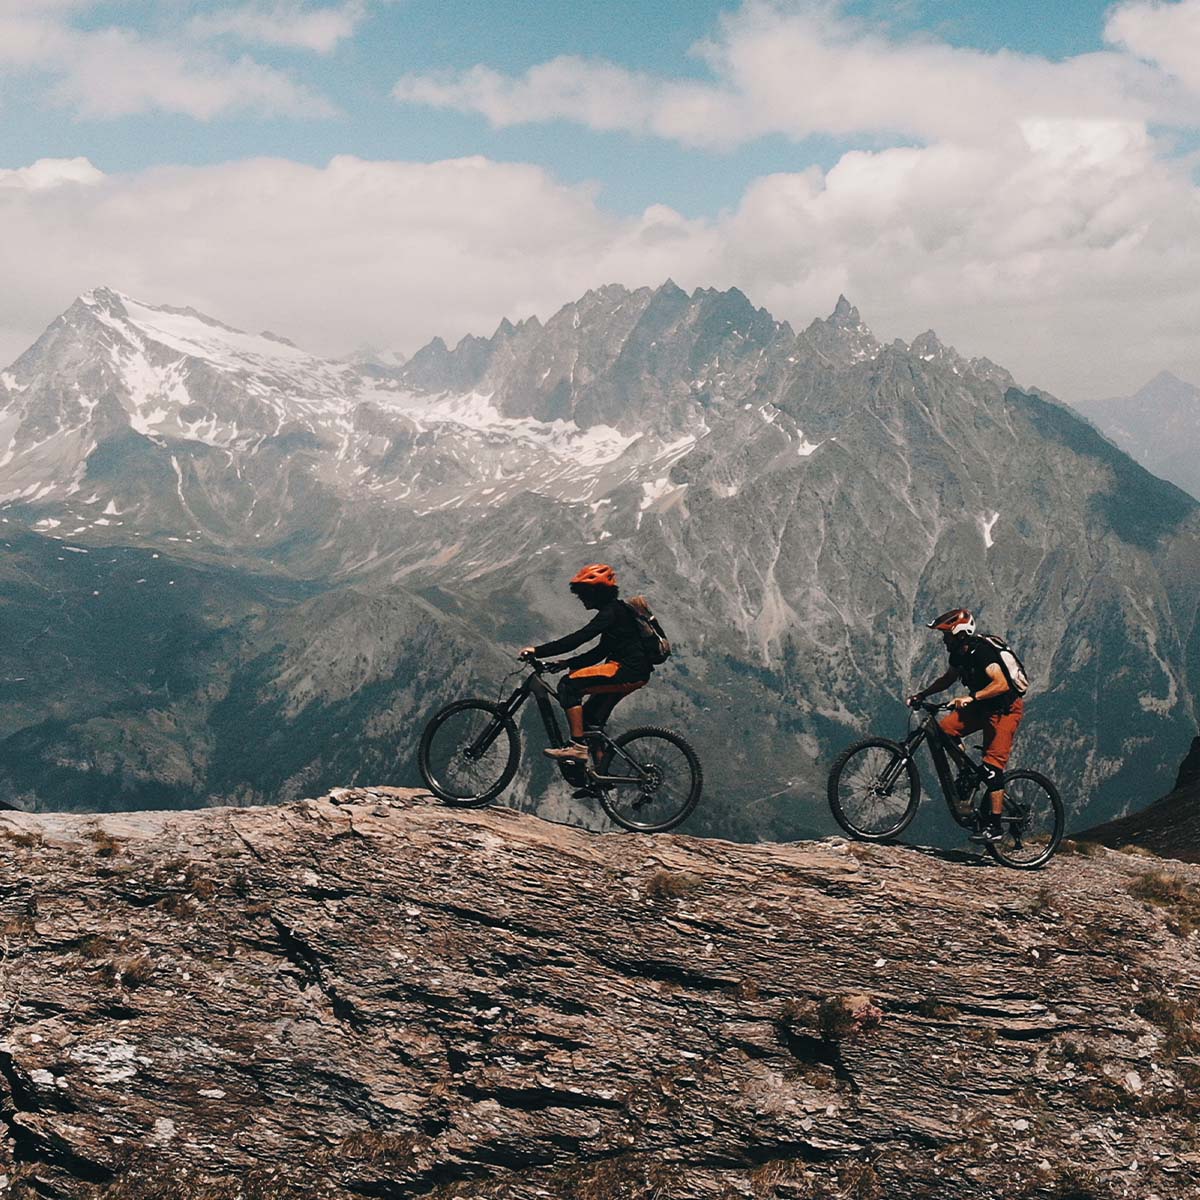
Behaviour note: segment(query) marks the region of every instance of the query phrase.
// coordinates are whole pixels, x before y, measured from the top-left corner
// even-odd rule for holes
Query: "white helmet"
[[[973,635],[976,630],[976,623],[973,614],[965,608],[957,608],[948,611],[926,624],[928,628],[953,635],[960,634]]]

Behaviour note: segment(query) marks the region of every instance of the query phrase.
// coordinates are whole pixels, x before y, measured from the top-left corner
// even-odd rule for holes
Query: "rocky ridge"
[[[301,1197],[673,1198],[1121,1198],[1174,1200],[1200,1189],[1196,925],[1200,871],[1101,850],[1023,876],[967,856],[842,842],[744,846],[684,837],[596,836],[501,809],[450,811],[413,792],[357,788],[282,807],[80,817],[0,813],[0,1193],[13,1197],[297,1200]]]
[[[1078,835],[1082,839],[1111,847],[1139,847],[1161,856],[1188,862],[1200,863],[1200,736],[1197,736],[1180,766],[1173,789],[1168,794],[1149,806],[1097,826]]]
[[[0,680],[13,684],[0,751],[0,798],[31,807],[152,807],[300,798],[342,782],[415,783],[410,761],[426,714],[465,693],[495,695],[514,648],[578,626],[580,612],[562,584],[584,561],[611,560],[626,585],[653,598],[679,650],[670,665],[620,710],[620,719],[669,722],[709,746],[715,795],[696,832],[786,839],[824,832],[818,795],[829,758],[852,739],[902,729],[901,697],[933,673],[940,648],[922,626],[932,613],[969,601],[985,627],[1014,641],[1035,676],[1018,756],[1062,783],[1073,825],[1097,822],[1168,788],[1164,769],[1194,733],[1200,648],[1200,505],[1148,473],[1065,407],[925,334],[911,343],[880,343],[848,300],[797,334],[735,290],[685,292],[669,283],[658,289],[597,288],[546,321],[503,322],[492,337],[431,345],[400,366],[322,362],[272,334],[248,335],[186,308],[148,305],[103,288],[79,299],[0,379],[0,529],[0,608],[33,628],[0,648]],[[197,653],[145,663],[112,648],[138,639],[137,622],[115,619],[121,611],[178,614]],[[531,755],[512,796],[557,818],[584,819]],[[171,598],[198,565],[222,584],[199,611]],[[75,666],[119,659],[127,687]],[[247,745],[247,729],[264,731],[268,753]],[[42,587],[46,562],[69,586]],[[332,614],[339,636],[310,637]]]
[[[1131,396],[1081,403],[1078,409],[1119,446],[1155,474],[1169,480],[1196,498],[1200,495],[1200,388],[1163,370]]]

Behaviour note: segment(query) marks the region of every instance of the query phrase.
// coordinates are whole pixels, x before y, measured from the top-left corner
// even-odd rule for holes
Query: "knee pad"
[[[1000,791],[1004,789],[1005,783],[1005,775],[1004,771],[985,761],[981,765],[981,772],[988,791]]]

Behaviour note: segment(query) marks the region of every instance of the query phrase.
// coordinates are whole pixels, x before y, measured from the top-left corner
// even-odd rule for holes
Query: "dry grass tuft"
[[[89,832],[87,836],[92,843],[97,857],[111,857],[119,853],[125,843],[120,839],[99,828],[95,828]]]
[[[1070,839],[1062,839],[1058,853],[1073,854],[1090,858],[1099,858],[1105,855],[1107,848],[1100,843]]]
[[[147,951],[105,961],[101,966],[100,975],[109,985],[129,990],[133,990],[147,983],[154,975],[156,968],[153,960]]]
[[[5,834],[10,843],[21,848],[32,848],[41,846],[44,842],[41,834],[34,831],[5,830]]]
[[[702,884],[700,877],[686,872],[675,872],[663,869],[656,871],[646,883],[646,895],[654,900],[682,899],[694,894]]]
[[[1143,873],[1130,883],[1129,890],[1131,895],[1165,911],[1168,916],[1168,928],[1184,937],[1200,926],[1200,887],[1181,877],[1163,870],[1154,870]]]
[[[828,1041],[841,1041],[856,1038],[877,1027],[883,1020],[883,1011],[867,995],[840,995],[825,997],[817,1007],[817,1023],[821,1037]]]

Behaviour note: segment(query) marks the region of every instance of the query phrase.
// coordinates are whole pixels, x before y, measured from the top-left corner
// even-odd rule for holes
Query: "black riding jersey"
[[[618,599],[609,602],[599,609],[586,626],[572,634],[534,647],[535,655],[540,658],[555,656],[572,650],[598,637],[598,646],[569,660],[568,665],[572,670],[604,661],[614,661],[641,677],[648,678],[653,668],[643,648],[638,622],[629,608]]]
[[[949,652],[949,665],[957,674],[961,682],[972,695],[990,685],[992,681],[986,668],[994,664],[1002,666],[999,650],[981,636],[970,636],[962,640],[962,645],[953,647]],[[1011,689],[1008,693],[982,702],[988,705],[1010,705],[1018,696]]]

